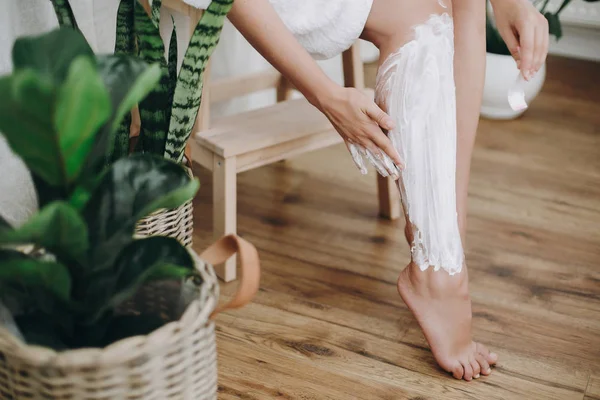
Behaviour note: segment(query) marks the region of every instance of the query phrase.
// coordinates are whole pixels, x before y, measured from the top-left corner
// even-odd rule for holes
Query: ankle
[[[452,275],[443,270],[434,271],[433,267],[429,267],[423,272],[418,265],[411,261],[401,273],[398,282],[399,285],[410,285],[414,290],[428,293],[431,295],[436,295],[445,296],[451,294],[461,296],[468,296],[468,276],[465,266],[460,273]]]

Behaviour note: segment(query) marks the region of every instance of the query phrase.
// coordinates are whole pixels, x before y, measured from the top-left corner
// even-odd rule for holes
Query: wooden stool
[[[200,108],[198,130],[191,140],[193,160],[213,172],[213,233],[215,238],[231,233],[236,233],[236,175],[241,172],[262,166],[310,151],[316,150],[343,142],[326,117],[304,99],[289,100],[291,86],[278,72],[269,71],[251,75],[219,80],[204,86],[204,91]],[[264,108],[217,119],[209,124],[209,104],[269,88],[276,88],[278,103]],[[393,180],[377,175],[380,213],[383,217],[394,219],[400,216],[400,199]],[[364,90],[363,64],[360,58],[358,43],[342,54],[345,85]],[[231,258],[224,265],[216,266],[217,275],[226,282],[236,279],[236,260]]]

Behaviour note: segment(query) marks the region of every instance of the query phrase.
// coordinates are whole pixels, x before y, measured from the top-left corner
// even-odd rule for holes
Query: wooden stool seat
[[[206,168],[212,169],[214,154],[224,158],[236,157],[236,172],[241,172],[288,158],[295,155],[342,143],[342,139],[332,126],[326,117],[303,98],[278,103],[274,105],[213,120],[209,129],[198,133],[194,136],[196,144],[200,149],[194,151],[194,160]],[[368,95],[373,95],[373,90],[366,90]]]

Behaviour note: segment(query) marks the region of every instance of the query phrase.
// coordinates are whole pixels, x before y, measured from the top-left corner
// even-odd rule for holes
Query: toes
[[[470,363],[468,362],[463,362],[462,365],[464,370],[463,379],[467,381],[471,381],[473,378],[473,370]]]
[[[476,348],[477,352],[481,354],[487,361],[490,365],[493,365],[497,363],[498,357],[496,353],[490,353],[490,352],[486,346],[480,343],[476,343]]]
[[[474,356],[472,356],[470,360],[470,364],[472,368],[473,372],[473,378],[476,379],[480,377],[480,372],[481,372],[479,363],[476,360]]]
[[[455,366],[448,372],[451,372],[454,378],[459,379],[459,380],[463,378],[464,370],[463,371],[463,366],[458,362],[456,362]]]
[[[490,353],[486,346],[478,342],[476,342],[476,351],[481,354],[485,357],[487,357],[489,354]]]
[[[480,367],[481,374],[486,376],[490,374],[491,373],[491,369],[489,365],[489,364],[484,356],[478,353],[474,355],[476,360],[479,363]]]

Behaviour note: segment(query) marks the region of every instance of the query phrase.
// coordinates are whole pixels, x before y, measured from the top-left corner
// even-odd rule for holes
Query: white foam
[[[458,225],[456,206],[456,151],[457,141],[456,118],[456,101],[453,66],[454,40],[452,18],[447,14],[431,16],[427,22],[414,28],[414,38],[388,57],[378,72],[376,88],[376,101],[396,121],[396,129],[389,131],[389,136],[404,163],[404,169],[398,182],[402,199],[414,237],[411,251],[413,260],[423,271],[432,265],[435,270],[443,269],[450,274],[460,273],[464,259],[463,250]]]

